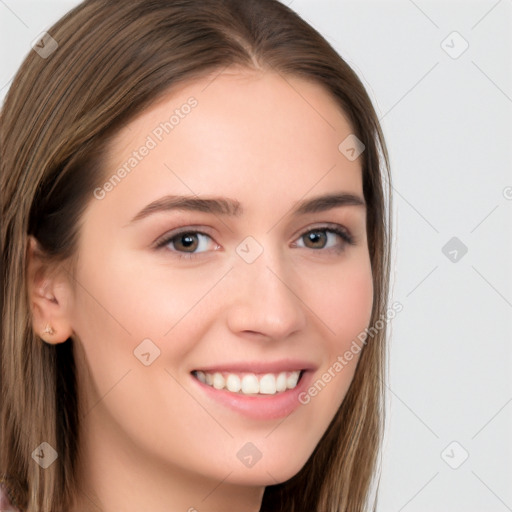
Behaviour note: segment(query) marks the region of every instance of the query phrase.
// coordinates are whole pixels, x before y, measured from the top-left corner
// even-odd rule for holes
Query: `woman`
[[[373,106],[358,77],[318,33],[278,0],[196,0],[124,1],[87,0],[59,21],[28,57],[13,82],[2,109],[2,264],[4,281],[2,313],[2,430],[0,467],[5,495],[15,507],[28,511],[144,510],[255,511],[362,511],[371,506],[383,422],[382,387],[389,262],[389,192],[381,176],[388,170],[386,147]]]

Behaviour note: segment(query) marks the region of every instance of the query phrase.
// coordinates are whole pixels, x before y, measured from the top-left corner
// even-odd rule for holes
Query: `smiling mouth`
[[[266,373],[262,374],[254,373],[209,372],[196,370],[192,372],[193,377],[202,383],[218,390],[225,390],[232,393],[251,396],[272,395],[280,394],[293,389],[297,386],[305,370],[286,371],[275,373]]]

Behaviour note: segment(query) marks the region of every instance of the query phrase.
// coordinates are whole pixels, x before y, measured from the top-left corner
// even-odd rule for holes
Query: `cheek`
[[[175,262],[167,263],[164,258],[159,259],[154,256],[135,257],[127,251],[113,251],[101,258],[101,265],[93,264],[100,258],[91,258],[83,263],[83,271],[79,277],[80,282],[87,283],[87,292],[79,309],[88,311],[81,316],[92,319],[97,312],[102,318],[101,324],[107,328],[113,327],[131,338],[134,344],[140,336],[158,340],[168,335],[184,321],[202,299],[225,273],[224,268],[207,272],[204,268],[178,270]]]
[[[341,404],[352,381],[363,346],[362,337],[369,325],[373,304],[373,280],[369,258],[363,255],[318,276],[317,281],[318,286],[310,289],[316,290],[314,295],[309,295],[312,306],[319,319],[317,324],[324,334],[322,338],[324,359],[315,380],[300,399],[310,410],[315,409],[315,413],[308,420],[314,417],[318,423],[309,427],[318,435],[321,435],[335,414]]]
[[[338,309],[330,311],[335,323],[335,332],[340,333],[343,340],[356,338],[358,334],[365,330],[370,321],[373,303],[373,283],[371,271],[369,267],[356,270],[345,276],[338,292],[338,296],[333,301],[333,305],[337,300]],[[340,319],[336,324],[336,318]]]
[[[315,333],[321,333],[323,359],[322,364],[310,386],[299,399],[307,411],[302,418],[301,430],[309,433],[308,441],[312,446],[319,440],[341,404],[351,383],[363,345],[360,334],[366,331],[370,321],[373,304],[373,281],[369,257],[362,254],[341,265],[325,269],[312,275],[305,275],[303,293],[304,301],[314,313],[311,317]],[[315,286],[310,284],[314,278]]]
[[[209,291],[226,271],[221,270],[207,273],[198,268],[192,279],[190,272],[166,271],[164,265],[147,262],[114,252],[100,257],[96,254],[84,255],[77,277],[78,284],[73,319],[73,328],[83,348],[83,360],[81,365],[93,387],[91,401],[95,401],[130,371],[127,381],[146,380],[152,386],[157,385],[153,379],[161,375],[168,381],[170,376],[162,371],[170,365],[177,369],[185,362],[201,333],[208,328],[211,319]],[[148,353],[152,363],[144,367],[143,355]],[[123,381],[118,392],[127,388],[128,384]],[[146,404],[148,399],[142,399],[141,403]],[[194,321],[199,316],[201,322]]]
[[[373,281],[370,263],[368,257],[363,256],[333,270],[317,274],[315,278],[316,286],[305,288],[311,307],[325,327],[327,339],[331,349],[337,352],[345,349],[359,334],[365,330],[370,321],[373,304]]]

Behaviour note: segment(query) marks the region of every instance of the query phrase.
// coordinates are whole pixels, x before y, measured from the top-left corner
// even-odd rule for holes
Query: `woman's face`
[[[86,400],[81,423],[91,471],[118,465],[186,474],[190,477],[253,486],[265,486],[290,479],[305,464],[345,397],[360,354],[353,342],[369,323],[373,297],[372,278],[366,234],[366,213],[362,191],[361,158],[347,158],[338,147],[353,131],[334,100],[318,85],[274,73],[232,72],[181,86],[123,128],[114,139],[106,166],[108,172],[84,212],[69,320],[78,349],[79,386]]]

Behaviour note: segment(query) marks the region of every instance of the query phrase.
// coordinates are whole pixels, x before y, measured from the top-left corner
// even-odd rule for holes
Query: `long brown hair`
[[[33,332],[26,274],[28,235],[34,235],[51,265],[63,264],[75,255],[81,215],[107,172],[102,166],[110,140],[117,130],[176,84],[201,78],[230,66],[271,71],[316,82],[332,94],[366,148],[362,155],[364,197],[367,203],[367,232],[374,287],[374,299],[371,326],[384,317],[388,299],[390,236],[390,190],[388,156],[379,122],[367,92],[355,73],[318,32],[278,0],[87,0],[69,12],[48,31],[56,43],[44,57],[34,50],[29,53],[18,72],[5,99],[0,118],[2,227],[1,232],[2,301],[1,308],[1,436],[0,471],[18,484],[10,487],[22,509],[37,512],[61,512],[71,505],[77,486],[75,472],[78,450],[78,405],[72,340],[54,345],[45,343]],[[265,488],[262,512],[360,512],[368,510],[377,471],[383,424],[383,386],[386,330],[385,325],[363,346],[352,384],[337,414],[305,466],[291,480]],[[45,440],[58,451],[58,458],[47,470],[34,463],[30,454]]]

